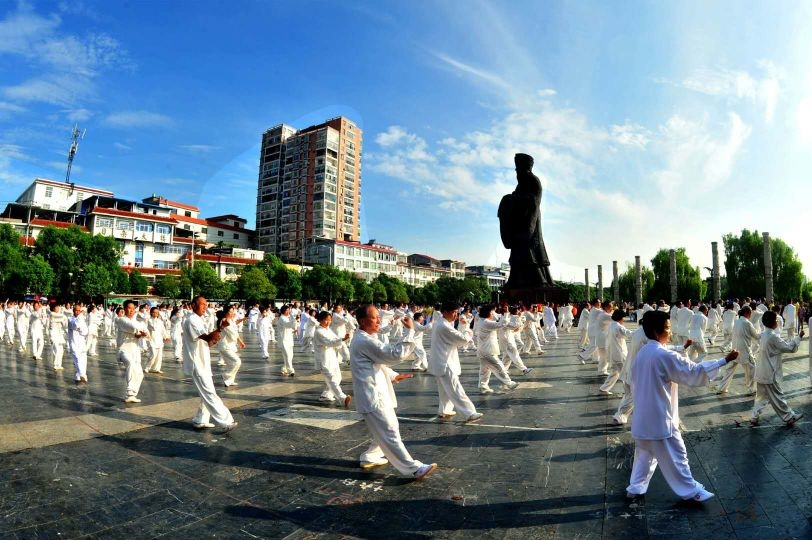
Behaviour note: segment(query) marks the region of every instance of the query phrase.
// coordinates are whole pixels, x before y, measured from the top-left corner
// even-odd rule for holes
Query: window
[[[191,211],[186,211],[184,212],[185,216],[190,217],[192,216]]]
[[[233,235],[233,239],[237,240],[239,239],[239,235],[238,233],[234,233]]]
[[[208,231],[207,227],[202,227],[201,230],[202,233],[207,233]]]
[[[171,230],[171,229],[170,225],[166,224],[157,224],[156,227],[156,232],[159,234],[170,234]]]
[[[119,220],[117,223],[117,228],[120,230],[124,231],[128,230],[132,230],[133,226],[132,222],[130,221]]]
[[[136,227],[136,231],[141,232],[146,232],[150,233],[153,232],[153,224],[151,223],[141,222],[137,222]]]
[[[109,218],[97,217],[96,221],[96,225],[97,227],[106,228],[112,228],[113,226],[113,219]]]
[[[45,195],[44,193],[45,198],[51,198],[53,194],[53,187],[51,186],[47,186],[45,190]]]
[[[224,236],[224,232],[222,231],[217,231],[217,235],[218,237],[222,237]]]

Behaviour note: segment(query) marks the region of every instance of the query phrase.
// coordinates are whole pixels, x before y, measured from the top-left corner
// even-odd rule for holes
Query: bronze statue
[[[539,178],[532,172],[534,161],[532,156],[519,153],[514,158],[518,185],[513,193],[505,195],[501,200],[498,211],[501,237],[504,247],[511,250],[509,261],[511,267],[510,276],[504,289],[530,289],[540,287],[550,287],[554,285],[549,268],[550,262],[543,241],[541,228],[540,207],[542,188]]]

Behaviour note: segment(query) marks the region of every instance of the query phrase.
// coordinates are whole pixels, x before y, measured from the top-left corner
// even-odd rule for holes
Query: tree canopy
[[[676,253],[677,295],[678,299],[691,299],[695,301],[705,297],[707,285],[701,278],[699,268],[691,266],[689,257],[687,256],[685,248],[677,248]],[[668,249],[660,249],[651,261],[654,278],[654,282],[649,292],[649,297],[659,300],[671,301],[670,274],[670,261]]]
[[[725,269],[727,276],[727,297],[744,297],[749,296],[760,297],[766,294],[766,287],[764,261],[764,246],[763,237],[759,232],[743,229],[738,237],[727,233],[723,238],[725,253]],[[773,287],[775,298],[784,301],[800,298],[806,281],[802,271],[802,265],[796,253],[785,242],[778,238],[770,238],[771,255],[773,270]]]
[[[635,268],[632,264],[627,264],[626,269],[618,277],[620,293],[621,299],[632,302],[636,301],[636,277]],[[651,292],[653,288],[655,280],[655,275],[651,268],[641,265],[642,297],[643,301],[666,299],[666,297],[652,297]]]

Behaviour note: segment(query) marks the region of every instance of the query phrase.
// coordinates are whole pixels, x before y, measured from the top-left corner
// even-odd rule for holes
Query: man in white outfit
[[[646,493],[651,479],[658,465],[671,489],[682,499],[704,502],[714,496],[693,478],[688,462],[687,452],[679,428],[678,385],[702,386],[724,365],[739,355],[734,350],[724,358],[696,364],[665,346],[671,339],[670,322],[666,313],[653,311],[643,319],[643,327],[647,338],[651,341],[642,347],[635,360],[632,369],[632,388],[634,396],[635,413],[632,419],[632,435],[635,441],[635,452],[630,482],[627,488],[627,497],[633,498]]]
[[[206,313],[208,305],[206,299],[200,295],[192,299],[192,313],[187,316],[183,323],[183,342],[184,374],[191,375],[194,384],[201,398],[198,410],[192,420],[195,428],[199,429],[215,427],[215,423],[227,432],[238,426],[230,412],[216,392],[211,368],[210,347],[216,344],[220,338],[220,332],[218,327],[208,333],[203,317]],[[230,324],[224,320],[222,324]]]
[[[797,309],[794,303],[794,299],[790,299],[790,302],[785,306],[783,311],[784,325],[787,331],[787,337],[791,340],[796,336],[798,327]]]
[[[477,412],[475,406],[467,396],[459,380],[461,369],[458,352],[458,348],[469,342],[469,337],[453,327],[459,312],[457,306],[451,303],[446,303],[440,308],[444,318],[435,325],[432,331],[431,352],[428,363],[428,372],[436,377],[439,396],[439,407],[438,416],[442,418],[448,418],[457,414],[455,410],[459,410],[465,422],[472,422],[482,418],[482,413]]]
[[[41,305],[39,301],[34,301],[31,314],[29,327],[32,344],[32,353],[34,360],[41,360],[44,343],[44,323],[47,316],[45,307]]]
[[[142,401],[137,397],[143,378],[143,371],[141,363],[141,350],[139,341],[149,335],[146,325],[137,318],[135,301],[127,299],[124,303],[124,314],[115,321],[118,349],[118,359],[126,365],[126,395],[124,399],[124,403],[138,403]]]
[[[403,323],[406,331],[401,341],[395,344],[383,344],[376,337],[381,321],[378,309],[370,305],[362,305],[355,314],[360,329],[355,333],[350,346],[351,368],[356,409],[361,414],[372,437],[371,445],[361,457],[361,468],[369,468],[390,463],[402,474],[420,480],[437,469],[436,463],[424,464],[412,458],[402,441],[395,411],[397,402],[392,384],[412,375],[397,375],[389,366],[405,361],[412,353],[414,348],[412,322],[410,318],[404,318]]]

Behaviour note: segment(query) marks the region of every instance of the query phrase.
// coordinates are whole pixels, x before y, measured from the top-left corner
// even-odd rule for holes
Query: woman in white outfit
[[[51,308],[51,314],[49,318],[48,328],[51,345],[51,350],[53,357],[53,367],[54,371],[59,371],[63,370],[62,361],[66,340],[66,332],[68,323],[68,319],[62,308],[59,304],[53,304]]]
[[[323,311],[316,315],[318,325],[313,336],[315,364],[319,365],[325,380],[325,388],[320,397],[319,401],[333,402],[336,398],[348,408],[353,398],[345,394],[339,386],[342,380],[338,357],[339,351],[349,339],[349,333],[339,337],[331,328],[332,318],[331,312]]]
[[[221,321],[217,323],[220,329],[220,340],[217,345],[221,356],[225,363],[225,367],[222,374],[225,387],[227,388],[238,384],[235,379],[238,371],[241,365],[241,360],[238,354],[239,349],[245,348],[245,343],[239,335],[239,324],[234,306],[226,306],[221,314]]]
[[[277,328],[280,334],[279,339],[281,346],[283,365],[281,372],[281,376],[294,376],[295,372],[293,365],[294,347],[294,336],[298,323],[295,318],[290,313],[291,309],[289,305],[286,305],[281,308],[279,317],[277,321]]]

